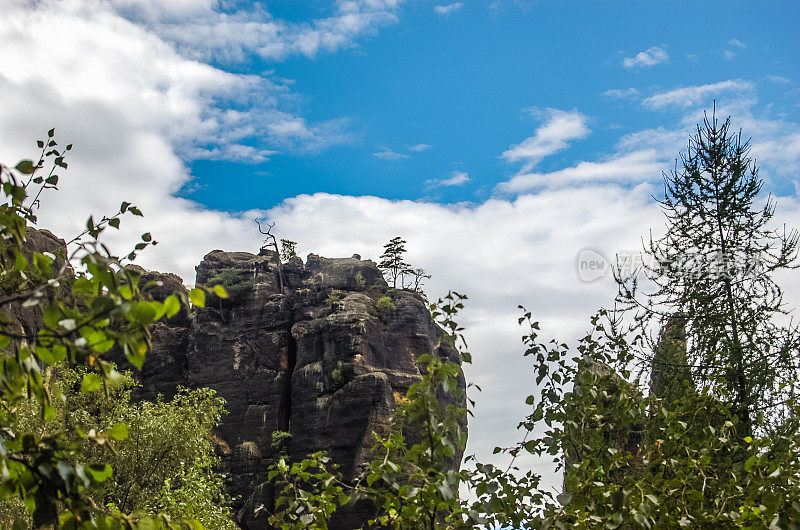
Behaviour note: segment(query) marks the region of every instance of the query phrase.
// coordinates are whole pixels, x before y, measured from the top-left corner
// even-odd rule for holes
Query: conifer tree
[[[665,195],[659,202],[667,220],[667,229],[663,238],[651,239],[644,249],[650,260],[644,259],[643,271],[656,288],[650,293],[639,293],[636,276],[616,276],[620,287],[619,300],[638,311],[637,320],[642,330],[665,321],[671,315],[679,315],[685,321],[688,365],[695,383],[710,390],[720,401],[730,404],[739,421],[737,432],[743,437],[775,428],[788,416],[800,367],[800,334],[796,326],[782,326],[776,320],[787,313],[783,305],[781,287],[771,278],[776,271],[796,267],[798,240],[797,231],[777,230],[771,225],[776,202],[769,196],[759,205],[762,183],[756,166],[749,154],[749,142],[730,129],[730,119],[721,122],[706,116],[689,143],[687,152],[673,171],[665,175]],[[653,359],[653,349],[642,348],[639,361],[650,364]]]
[[[392,281],[393,287],[397,289],[397,280],[399,276],[402,283],[402,276],[406,271],[410,269],[410,265],[404,261],[404,255],[406,251],[404,244],[408,243],[399,236],[398,236],[390,240],[384,247],[384,252],[380,258],[379,268],[385,272]]]

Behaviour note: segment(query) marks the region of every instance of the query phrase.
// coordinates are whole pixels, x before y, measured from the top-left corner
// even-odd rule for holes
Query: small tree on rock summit
[[[398,236],[390,240],[384,247],[384,252],[380,258],[379,268],[391,279],[393,287],[397,288],[397,280],[400,276],[402,285],[402,276],[406,271],[410,269],[410,265],[404,261],[404,255],[406,251],[404,244],[408,243],[399,236]]]

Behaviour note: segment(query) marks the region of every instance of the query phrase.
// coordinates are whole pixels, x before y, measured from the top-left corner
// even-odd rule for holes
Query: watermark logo
[[[577,256],[576,261],[576,271],[578,276],[581,281],[589,283],[594,282],[606,276],[610,271],[610,264],[604,255],[599,250],[588,248],[580,251]]]
[[[668,259],[656,260],[654,256],[646,253],[633,251],[623,251],[615,254],[613,262],[609,260],[603,252],[593,248],[581,249],[576,258],[576,274],[582,282],[591,283],[614,274],[619,278],[630,279],[644,272],[648,275],[663,276],[678,276],[687,280],[714,279],[726,278],[731,279],[746,277],[764,271],[766,266],[757,256],[741,256],[729,255],[719,252],[703,252],[679,254]]]

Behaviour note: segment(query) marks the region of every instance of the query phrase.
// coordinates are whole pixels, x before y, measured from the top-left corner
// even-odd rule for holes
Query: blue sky
[[[220,68],[292,79],[293,107],[310,123],[343,120],[336,131],[350,138],[324,150],[288,152],[259,137],[247,138],[248,144],[281,151],[260,164],[201,160],[190,163],[194,178],[182,194],[213,208],[232,210],[270,207],[286,198],[303,193],[325,192],[454,202],[486,200],[497,183],[508,179],[518,168],[499,157],[508,146],[531,136],[541,122],[524,110],[531,107],[576,110],[587,116],[592,133],[542,161],[538,168],[550,171],[605,154],[624,133],[675,123],[684,109],[646,109],[636,99],[604,96],[605,91],[637,89],[642,96],[687,85],[700,86],[731,79],[747,80],[757,86],[759,99],[777,103],[775,113],[797,118],[797,91],[768,76],[797,79],[800,62],[796,22],[800,17],[800,6],[795,2],[772,2],[769,10],[755,10],[747,2],[533,2],[523,5],[508,4],[494,7],[488,2],[472,1],[444,15],[434,13],[435,3],[417,1],[401,8],[399,20],[337,52],[322,52],[311,58],[301,55],[280,62],[250,55],[243,62],[213,61]],[[311,1],[300,11],[295,0],[269,3],[270,13],[296,21],[308,21],[331,14],[329,4]],[[666,57],[660,64],[623,66],[625,60],[655,47]],[[429,180],[447,178],[457,171],[466,172],[471,180],[462,186],[430,187]],[[419,153],[408,148],[421,143],[430,147]],[[697,102],[710,107],[715,93]],[[724,106],[726,94],[717,94]]]
[[[776,223],[800,228],[800,57],[799,2],[492,0],[283,0],[259,4],[229,0],[5,0],[0,36],[0,161],[13,165],[19,158],[36,156],[35,141],[55,125],[58,141],[75,144],[57,192],[45,196],[39,224],[68,239],[81,231],[87,217],[116,212],[122,200],[138,204],[146,217],[125,220],[120,230],[105,234],[107,243],[124,255],[147,230],[161,243],[136,261],[147,268],[178,273],[188,286],[194,282],[194,268],[211,249],[256,252],[263,241],[252,219],[274,220],[278,235],[297,241],[300,255],[379,257],[384,242],[399,234],[407,240],[408,261],[433,275],[426,288],[432,300],[453,289],[471,297],[461,318],[475,363],[466,369],[468,378],[482,387],[471,428],[468,450],[491,462],[493,447],[519,440],[515,427],[526,411],[524,399],[533,390],[531,367],[521,354],[517,304],[523,304],[541,321],[544,336],[572,342],[587,330],[589,314],[612,303],[616,288],[608,270],[589,283],[576,272],[576,258],[589,248],[610,260],[619,252],[637,252],[651,228],[657,233],[665,223],[652,197],[659,194],[661,173],[670,169],[698,121],[716,98],[719,116],[733,115],[735,126],[751,137],[767,192],[777,197]],[[800,279],[795,272],[782,278],[788,307],[800,307]],[[562,482],[543,461],[529,461],[556,488]]]

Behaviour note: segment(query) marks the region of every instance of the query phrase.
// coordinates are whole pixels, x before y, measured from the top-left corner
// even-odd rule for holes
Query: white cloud
[[[588,183],[609,182],[626,182],[637,183],[651,181],[659,177],[663,166],[660,162],[656,150],[641,150],[625,154],[620,154],[604,160],[591,162],[583,161],[571,167],[547,173],[525,173],[517,174],[508,181],[497,186],[498,191],[506,193],[520,193],[540,188],[560,188]]]
[[[726,60],[731,61],[735,60],[736,54],[733,52],[729,50],[723,50],[723,55]]]
[[[696,124],[701,120],[705,111],[710,111],[710,97],[724,95],[716,105],[716,115],[720,120],[732,115],[733,130],[742,129],[745,134],[752,136],[752,155],[757,159],[762,175],[770,185],[784,186],[797,181],[797,173],[800,169],[800,125],[770,116],[757,116],[754,111],[757,103],[754,86],[748,82],[733,80],[708,85],[684,87],[652,95],[643,101],[644,105],[651,108],[677,107],[684,112],[674,125],[635,131],[620,138],[615,147],[615,152],[591,161],[582,161],[568,167],[549,172],[534,172],[524,169],[507,181],[497,185],[495,190],[501,193],[517,194],[540,190],[606,183],[631,185],[660,182],[662,170],[671,168],[680,151],[685,151],[687,139],[695,133]]]
[[[463,7],[463,2],[453,2],[455,3],[444,5],[437,5],[433,8],[435,13],[441,15],[447,15],[456,11]]]
[[[784,84],[791,84],[792,82],[790,79],[782,76],[774,75],[767,75],[767,79],[775,83]]]
[[[453,171],[450,177],[443,179],[430,179],[426,181],[426,185],[430,188],[435,187],[450,187],[463,185],[471,180],[467,172],[459,171]]]
[[[625,89],[610,89],[603,92],[602,94],[606,97],[613,99],[621,99],[621,100],[637,98],[639,94],[639,90],[634,87],[630,87]]]
[[[746,49],[747,45],[738,39],[735,38],[728,41],[728,45],[741,49]]]
[[[234,8],[224,9],[225,4],[209,0],[182,0],[178,2],[164,2],[156,0],[114,0],[111,4],[117,13],[145,26],[162,38],[176,44],[183,53],[206,59],[211,58],[226,61],[241,61],[253,50],[266,60],[281,60],[293,55],[315,56],[321,52],[331,52],[354,45],[356,39],[364,35],[374,34],[377,27],[397,22],[399,8],[404,0],[336,0],[331,15],[305,23],[295,23],[275,18],[259,3],[233,4]]]
[[[683,87],[664,92],[658,93],[644,99],[642,104],[652,109],[658,109],[671,106],[686,108],[699,105],[705,105],[710,106],[711,99],[725,93],[732,93],[734,97],[738,97],[745,93],[752,92],[754,88],[752,83],[739,79],[703,85]]]
[[[387,148],[383,148],[382,150],[374,153],[373,154],[374,157],[383,160],[395,161],[403,159],[409,158],[409,156],[404,154],[398,153],[392,150]]]
[[[661,63],[669,62],[669,57],[666,51],[659,47],[652,47],[644,51],[640,52],[634,56],[624,58],[622,63],[625,68],[632,68],[637,67],[642,68],[651,67]]]
[[[14,72],[13,82],[18,88],[27,82],[48,87],[68,104],[79,101],[118,108],[132,126],[144,126],[163,135],[173,145],[178,146],[183,159],[202,158],[262,162],[278,152],[315,152],[332,145],[351,142],[354,137],[347,131],[348,121],[339,119],[310,124],[295,112],[297,97],[290,92],[291,82],[268,73],[261,76],[234,74],[179,54],[171,43],[162,39],[148,28],[120,16],[112,7],[122,9],[133,2],[97,3],[89,0],[66,2],[51,1],[32,3],[21,2],[4,13],[8,23],[0,31],[3,35],[1,64],[5,73]],[[168,8],[154,3],[136,2],[137,9],[160,10]],[[201,8],[205,3],[185,1],[189,14]]]
[[[536,132],[534,136],[529,137],[518,144],[511,146],[502,153],[502,158],[509,162],[524,162],[523,172],[529,170],[545,157],[560,151],[568,147],[569,141],[586,137],[591,132],[587,124],[588,120],[586,116],[576,111],[563,111],[549,108],[540,112],[546,121]]]
[[[409,150],[413,152],[422,152],[428,150],[431,146],[427,144],[422,143],[414,145],[410,146],[409,145]]]

